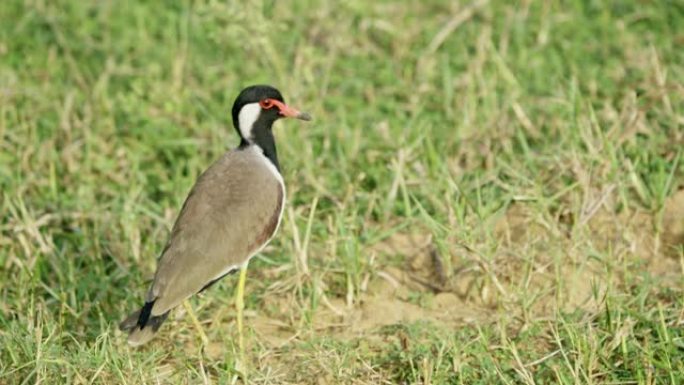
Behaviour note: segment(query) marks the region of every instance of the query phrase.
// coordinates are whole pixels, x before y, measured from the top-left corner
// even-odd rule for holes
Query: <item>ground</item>
[[[193,384],[197,383],[308,384],[684,384],[684,6],[678,1],[412,1],[394,2],[266,1],[222,2],[211,0],[168,2],[3,0],[0,13],[0,383]],[[249,266],[246,295],[244,355],[239,352],[233,297],[238,276],[230,276],[189,303],[208,339],[205,343],[184,307],[174,312],[155,340],[141,348],[130,348],[116,324],[141,303],[174,218],[198,174],[238,141],[230,120],[230,105],[241,88],[258,82],[278,86],[289,103],[314,115],[311,124],[285,120],[274,127],[289,201],[277,237]]]

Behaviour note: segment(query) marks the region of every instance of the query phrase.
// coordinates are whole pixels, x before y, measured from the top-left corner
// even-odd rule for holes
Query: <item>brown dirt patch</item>
[[[526,320],[547,318],[559,311],[569,312],[579,309],[591,312],[601,310],[604,294],[609,290],[621,290],[628,277],[645,272],[677,284],[681,283],[681,269],[677,255],[684,240],[684,189],[668,199],[662,219],[662,233],[657,232],[656,215],[642,210],[627,210],[617,213],[609,200],[580,219],[574,218],[571,211],[560,208],[556,217],[538,212],[538,204],[514,203],[493,220],[490,233],[481,237],[480,243],[464,246],[450,239],[449,244],[457,244],[447,255],[439,255],[428,231],[398,232],[365,249],[373,264],[360,293],[351,303],[345,297],[325,297],[312,316],[312,325],[315,332],[349,336],[372,335],[372,331],[385,326],[426,320],[445,327],[458,327],[474,323],[493,322],[502,317],[518,319],[525,325]],[[252,317],[248,323],[261,343],[267,346],[282,347],[297,338],[293,321],[297,318],[296,301],[286,290],[263,300],[280,307],[281,314],[290,318],[290,324],[264,315]]]
[[[684,248],[684,189],[678,191],[666,200],[664,206],[662,227],[663,231],[662,237],[664,249],[664,253],[670,257],[674,258],[678,258],[682,255]]]

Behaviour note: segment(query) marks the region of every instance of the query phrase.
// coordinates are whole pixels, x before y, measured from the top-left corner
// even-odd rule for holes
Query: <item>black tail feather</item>
[[[152,308],[154,304],[155,300],[148,302],[146,302],[140,311],[139,317],[137,322],[137,326],[141,329],[143,329],[147,324],[150,319]]]
[[[141,309],[134,312],[119,325],[120,330],[125,331],[129,333],[129,344],[136,346],[143,344],[150,340],[160,328],[163,323],[168,317],[170,310],[158,316],[153,316],[151,313],[154,301],[151,302],[147,302]]]

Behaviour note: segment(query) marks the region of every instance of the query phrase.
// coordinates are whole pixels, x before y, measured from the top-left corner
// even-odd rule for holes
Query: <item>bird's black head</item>
[[[285,104],[284,99],[281,94],[276,88],[266,85],[253,85],[242,90],[235,101],[232,110],[233,125],[241,139],[241,146],[258,145],[274,163],[278,167],[275,145],[271,130],[273,122],[284,117],[291,117],[303,120],[310,120],[311,116]]]
[[[232,112],[233,125],[237,129],[239,134],[243,136],[240,130],[240,113],[245,106],[254,104],[258,104],[263,100],[270,99],[279,101],[284,103],[284,100],[281,94],[276,88],[266,85],[253,85],[242,90],[236,99],[233,105]],[[271,123],[279,118],[277,111],[273,110],[269,117],[270,117]],[[259,113],[258,116],[262,112],[254,106],[254,114]]]
[[[266,85],[253,85],[242,90],[234,102],[232,110],[232,116],[233,124],[238,133],[243,140],[249,141],[257,134],[256,130],[262,129],[266,129],[270,130],[273,123],[280,118],[287,117],[292,117],[303,120],[311,120],[310,116],[286,105],[284,99],[281,94],[276,88]]]

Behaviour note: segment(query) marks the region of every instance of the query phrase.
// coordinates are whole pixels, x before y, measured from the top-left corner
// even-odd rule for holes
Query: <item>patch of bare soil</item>
[[[572,213],[560,212],[555,218],[538,212],[523,203],[513,204],[493,224],[494,251],[485,256],[475,250],[485,249],[487,245],[455,246],[447,256],[438,255],[429,235],[398,233],[371,248],[381,262],[384,257],[404,256],[405,264],[400,268],[389,266],[381,267],[367,287],[360,304],[346,320],[354,331],[360,332],[384,325],[428,319],[439,324],[452,325],[488,321],[504,316],[544,318],[559,310],[572,311],[579,308],[589,311],[600,310],[606,290],[621,290],[626,279],[644,272],[660,278],[668,284],[681,284],[682,271],[680,258],[684,244],[684,190],[679,190],[666,201],[660,226],[656,214],[640,210],[624,210],[618,213],[610,199],[572,218]],[[416,293],[431,293],[426,301],[416,301]],[[451,266],[451,271],[444,271],[446,265]]]
[[[435,252],[430,236],[423,233],[396,233],[368,249],[367,253],[379,261],[404,260],[403,265],[398,267],[393,263],[379,263],[367,277],[358,296],[352,299],[340,297],[323,298],[312,317],[312,325],[317,334],[325,333],[351,337],[366,334],[383,326],[427,320],[442,326],[449,327],[483,321],[493,310],[490,304],[480,296],[472,294],[481,274],[476,271],[462,271],[456,279],[446,278],[441,261],[442,257]],[[261,314],[247,321],[260,342],[273,347],[281,347],[296,338],[297,328],[285,322],[276,320]],[[277,313],[285,319],[297,317],[292,310],[298,308],[297,302],[284,291],[279,294],[271,293],[264,301],[264,308],[278,307]]]
[[[580,309],[591,312],[602,309],[605,293],[626,290],[625,282],[645,272],[676,285],[682,285],[680,257],[684,239],[684,189],[668,198],[660,227],[657,214],[632,209],[618,212],[609,200],[585,213],[574,213],[561,208],[555,216],[538,212],[538,205],[513,204],[491,221],[489,232],[471,245],[464,245],[455,238],[446,240],[451,249],[439,253],[428,231],[399,232],[365,249],[366,257],[374,261],[357,297],[324,297],[311,318],[312,326],[316,333],[352,337],[362,335],[374,339],[374,331],[384,326],[427,320],[439,326],[450,328],[492,322],[503,317],[518,320],[522,328],[531,320],[553,317],[556,312]],[[284,316],[274,320],[265,314],[252,315],[248,323],[262,345],[279,348],[298,338],[297,300],[286,290],[264,299],[264,308],[277,307],[274,312]]]
[[[424,233],[396,233],[381,242],[371,247],[370,252],[377,254],[379,261],[400,257],[405,262],[400,267],[389,265],[379,266],[362,295],[359,307],[353,311],[351,318],[352,331],[359,332],[387,325],[425,320],[446,326],[452,326],[482,321],[492,312],[492,308],[481,297],[469,298],[469,293],[481,275],[479,272],[465,271],[458,277],[446,269],[451,265],[451,261],[445,261],[433,243],[431,236]]]
[[[642,211],[622,212],[614,215],[606,210],[599,211],[589,223],[591,233],[590,240],[594,241],[601,250],[610,250],[618,257],[618,261],[625,259],[637,260],[643,264],[643,271],[672,282],[681,281],[682,271],[680,260],[684,246],[684,190],[679,190],[665,201],[661,219],[658,214]]]
[[[379,276],[362,298],[360,307],[353,312],[351,319],[352,331],[361,332],[381,326],[427,320],[446,326],[458,324],[471,323],[483,318],[487,310],[474,304],[469,304],[455,293],[446,291],[436,293],[421,302],[421,298],[416,298],[414,294],[431,289],[416,285],[415,278],[412,274],[397,268],[388,268],[380,272]]]
[[[662,237],[665,254],[673,258],[679,258],[684,252],[684,189],[678,191],[665,201],[662,226]]]
[[[568,221],[568,213],[564,213],[557,218],[549,218],[546,214],[537,212],[525,203],[517,203],[510,206],[494,225],[494,234],[498,247],[494,255],[495,272],[499,278],[506,293],[503,304],[509,311],[521,317],[544,318],[559,310],[570,311],[580,308],[587,310],[598,309],[600,299],[597,294],[604,293],[610,277],[605,276],[602,261],[588,256],[594,245],[594,240],[588,240],[584,237],[592,231],[574,230],[562,221]]]

